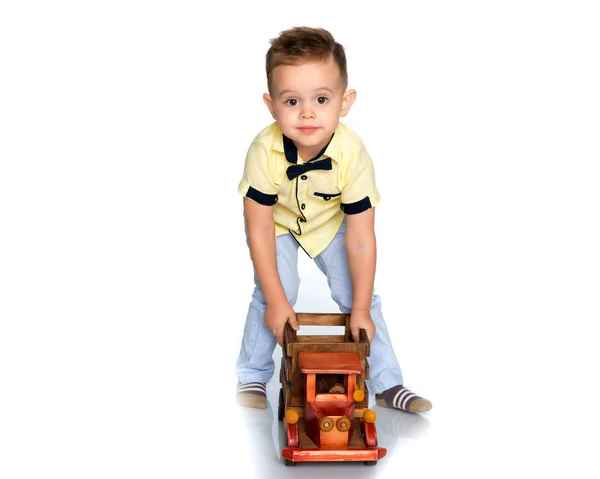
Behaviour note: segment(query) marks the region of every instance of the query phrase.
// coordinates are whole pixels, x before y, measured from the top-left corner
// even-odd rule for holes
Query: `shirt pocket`
[[[328,201],[332,199],[341,195],[341,193],[328,193],[314,192],[314,196],[320,197],[321,198],[325,201]]]

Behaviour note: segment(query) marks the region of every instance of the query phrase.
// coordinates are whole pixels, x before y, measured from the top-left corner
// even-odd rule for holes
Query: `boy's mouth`
[[[319,128],[317,127],[300,127],[299,130],[303,132],[308,134],[316,132]]]

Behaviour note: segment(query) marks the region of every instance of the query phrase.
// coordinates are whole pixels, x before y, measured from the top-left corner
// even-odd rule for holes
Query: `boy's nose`
[[[313,109],[312,111],[312,108],[309,108],[305,107],[304,109],[303,107],[300,113],[300,117],[303,119],[310,119],[315,118],[315,114]]]

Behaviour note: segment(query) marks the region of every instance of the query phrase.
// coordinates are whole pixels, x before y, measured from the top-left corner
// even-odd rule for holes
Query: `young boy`
[[[359,137],[340,121],[349,111],[356,97],[356,91],[346,89],[348,83],[345,51],[328,31],[319,28],[297,27],[282,32],[272,41],[266,56],[267,91],[262,98],[275,121],[257,135],[249,148],[239,189],[243,199],[247,239],[255,274],[255,287],[249,308],[236,369],[239,381],[236,394],[238,405],[266,409],[266,384],[274,374],[273,353],[277,343],[282,346],[285,322],[289,322],[295,330],[299,327],[293,307],[297,299],[300,279],[297,266],[299,246],[312,258],[327,278],[333,299],[344,313],[349,314],[352,335],[357,341],[359,329],[364,328],[371,343],[369,391],[375,392],[377,405],[418,413],[426,412],[432,407],[430,402],[406,389],[382,314],[380,298],[373,293],[376,264],[376,241],[374,229],[374,209],[380,198],[370,157]]]

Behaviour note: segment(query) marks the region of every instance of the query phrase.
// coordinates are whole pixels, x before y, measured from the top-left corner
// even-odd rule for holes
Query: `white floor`
[[[599,478],[600,468],[596,460],[599,443],[596,436],[598,413],[593,410],[596,406],[573,401],[574,411],[561,411],[558,402],[547,396],[553,391],[561,395],[566,393],[564,388],[558,387],[532,395],[532,391],[511,389],[509,382],[499,384],[498,391],[488,395],[484,392],[479,396],[473,383],[446,390],[437,389],[432,398],[434,409],[422,415],[414,415],[378,407],[371,396],[371,405],[377,413],[379,445],[387,448],[388,454],[374,466],[366,466],[362,463],[302,463],[292,467],[285,466],[280,454],[283,447],[283,427],[277,416],[278,384],[273,380],[268,387],[269,407],[265,410],[255,410],[238,407],[232,416],[239,434],[239,452],[235,461],[226,459],[225,470],[255,478],[285,477],[296,478],[394,478],[398,477],[425,478],[461,477],[470,479],[487,478],[527,478],[544,477]],[[461,401],[455,398],[462,393],[466,394]],[[514,404],[507,404],[510,397]],[[469,403],[478,403],[469,408]]]
[[[379,445],[388,448],[388,454],[373,467],[359,463],[305,463],[290,467],[285,466],[280,454],[283,444],[283,426],[276,418],[278,385],[272,381],[268,387],[269,405],[266,410],[254,410],[238,408],[233,416],[239,423],[240,438],[238,445],[243,450],[236,461],[228,461],[225,469],[254,478],[282,477],[303,478],[357,478],[372,477],[391,478],[400,477],[423,478],[459,477],[472,478],[522,478],[547,477],[597,478],[600,469],[594,459],[599,445],[592,426],[597,423],[597,413],[585,414],[569,413],[534,401],[544,399],[544,393],[533,397],[526,391],[521,399],[508,387],[507,394],[516,400],[513,406],[504,403],[500,391],[497,398],[470,396],[470,402],[483,401],[479,406],[461,408],[453,394],[463,392],[472,394],[476,389],[470,385],[433,396],[434,408],[424,415],[413,415],[378,407],[371,396],[372,407],[376,409]]]
[[[379,444],[388,449],[388,455],[372,467],[357,463],[298,464],[294,467],[286,467],[281,459],[282,427],[276,416],[279,387],[277,372],[268,386],[268,410],[253,410],[230,405],[233,421],[238,424],[240,456],[245,461],[226,461],[232,471],[251,470],[251,477],[346,478],[383,477],[437,478],[441,477],[486,478],[526,478],[547,476],[597,479],[600,469],[594,459],[599,443],[594,437],[600,417],[592,399],[598,399],[598,389],[583,376],[596,352],[592,344],[582,338],[579,351],[564,343],[562,347],[572,358],[567,359],[555,350],[561,343],[557,332],[535,332],[507,318],[503,328],[494,329],[493,325],[478,326],[476,321],[455,319],[453,327],[448,328],[435,321],[440,330],[424,332],[427,327],[398,320],[397,313],[384,302],[384,309],[405,377],[405,385],[432,400],[434,409],[420,416],[378,407],[372,396],[369,403],[376,410]],[[327,283],[308,258],[301,256],[299,262],[304,281],[296,311],[336,311],[336,307],[326,294]],[[275,364],[279,365],[281,351],[278,347],[275,353]],[[484,311],[481,318],[495,315],[492,310]],[[562,381],[554,381],[554,375],[563,375]]]

